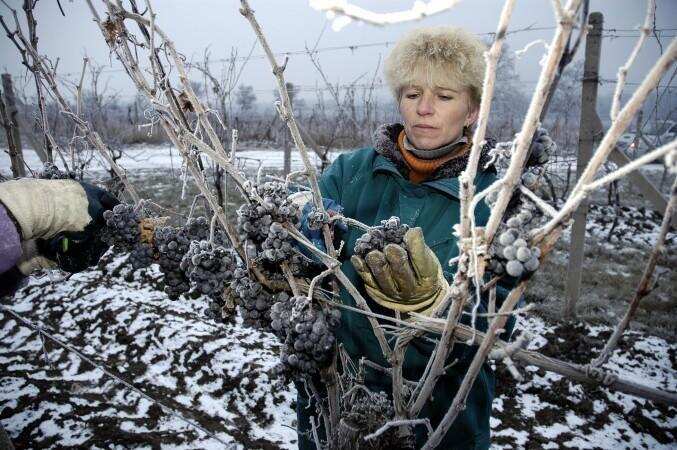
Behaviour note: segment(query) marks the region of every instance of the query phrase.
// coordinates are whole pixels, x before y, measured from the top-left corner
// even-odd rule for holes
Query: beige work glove
[[[0,183],[0,201],[5,207],[17,223],[22,239],[22,258],[17,265],[22,273],[27,274],[36,269],[58,267],[69,272],[77,272],[95,264],[108,247],[100,238],[100,231],[104,226],[103,212],[114,207],[119,201],[108,192],[90,184],[73,180],[53,180],[24,178]]]
[[[49,180],[24,178],[0,183],[0,200],[11,213],[19,224],[22,237],[25,241],[39,238],[48,239],[62,231],[82,231],[92,220],[88,210],[88,197],[83,187],[79,182],[72,180]]]
[[[430,314],[446,296],[449,286],[443,275],[440,263],[434,253],[425,243],[421,228],[417,227],[408,230],[404,237],[404,246],[391,243],[385,246],[384,251],[374,250],[368,253],[364,259],[356,255],[351,256],[351,261],[357,272],[364,281],[366,290],[372,299],[384,307],[401,312],[410,312],[414,311],[424,314]]]

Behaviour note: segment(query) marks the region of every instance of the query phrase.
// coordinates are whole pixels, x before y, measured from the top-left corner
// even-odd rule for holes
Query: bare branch
[[[334,30],[337,31],[344,26],[348,24],[351,20],[355,20],[379,26],[388,25],[420,20],[427,17],[441,13],[450,9],[460,2],[460,0],[431,0],[427,3],[422,1],[416,2],[411,9],[387,13],[377,13],[349,3],[343,0],[310,0],[311,7],[319,10],[338,15],[343,17],[343,21],[339,18],[335,19],[333,26]]]
[[[612,99],[612,103],[610,116],[612,121],[618,117],[620,110],[621,99],[626,80],[627,74],[633,64],[643,45],[651,32],[652,28],[653,18],[655,14],[656,4],[655,0],[647,0],[647,8],[645,20],[643,25],[640,29],[640,35],[626,63],[619,68],[616,85]]]

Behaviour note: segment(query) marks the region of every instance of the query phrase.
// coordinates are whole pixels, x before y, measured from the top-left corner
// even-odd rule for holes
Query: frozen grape
[[[499,236],[499,241],[501,245],[506,246],[512,245],[516,238],[516,234],[512,231],[508,230],[504,232]]]
[[[382,433],[377,437],[369,440],[368,445],[364,445],[364,437],[374,432],[393,419],[395,415],[393,403],[384,392],[373,392],[362,389],[352,389],[355,393],[344,398],[341,410],[341,425],[349,427],[349,432],[339,432],[339,439],[338,446],[339,450],[368,449],[396,449],[413,448],[413,442],[408,445],[403,442],[395,426]]]
[[[519,238],[518,240],[517,238],[513,244],[514,247],[518,248],[523,247],[527,247],[527,242],[523,238]]]
[[[234,270],[233,280],[230,286],[235,298],[235,302],[239,308],[240,315],[246,325],[254,328],[268,330],[271,322],[271,307],[275,302],[275,295],[264,288],[264,286],[254,280],[250,279],[246,268],[239,267]]]
[[[507,262],[506,268],[506,272],[511,276],[517,278],[521,277],[524,271],[523,265],[518,261],[516,260],[512,260]]]
[[[516,255],[516,259],[520,261],[521,262],[525,262],[532,258],[530,257],[532,256],[530,250],[526,247],[519,247],[517,250]]]
[[[297,379],[301,379],[315,375],[323,368],[330,364],[334,354],[336,341],[333,331],[340,325],[341,312],[333,308],[323,308],[318,305],[307,304],[305,297],[293,297],[284,304],[275,307],[274,321],[277,328],[286,333],[281,354],[281,373]]]
[[[516,247],[515,247],[511,245],[509,246],[508,246],[503,249],[502,256],[507,260],[511,260],[515,258],[516,256]]]
[[[524,267],[527,271],[531,272],[535,272],[538,268],[540,264],[538,258],[534,257],[533,257],[524,263]]]
[[[134,269],[137,269],[149,267],[154,261],[154,251],[152,246],[145,243],[139,243],[131,250],[129,260]]]
[[[184,256],[188,252],[191,241],[202,241],[207,239],[209,234],[209,224],[205,217],[189,219],[185,225],[179,228],[166,226],[157,228],[154,234],[155,245],[158,251],[158,262],[164,275],[165,291],[171,299],[177,299],[180,295],[189,291],[190,287],[189,281],[181,267],[181,262]]]

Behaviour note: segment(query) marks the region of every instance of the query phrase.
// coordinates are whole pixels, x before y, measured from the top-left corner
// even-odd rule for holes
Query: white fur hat
[[[486,50],[485,44],[475,35],[461,28],[445,26],[447,27],[428,27],[415,29],[398,41],[386,59],[384,70],[386,80],[394,96],[398,101],[403,89],[415,84],[433,87],[463,88],[468,89],[472,101],[479,106],[485,69],[484,54]]]

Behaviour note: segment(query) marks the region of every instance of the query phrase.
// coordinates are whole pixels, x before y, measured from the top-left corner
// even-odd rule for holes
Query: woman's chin
[[[427,137],[418,137],[412,143],[414,147],[420,150],[433,150],[445,144],[440,139],[436,139]]]

